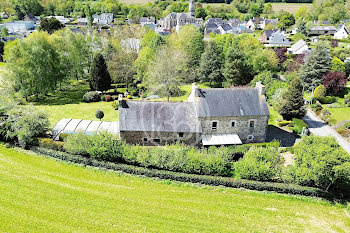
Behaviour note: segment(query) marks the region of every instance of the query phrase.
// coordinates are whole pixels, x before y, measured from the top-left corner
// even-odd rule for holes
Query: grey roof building
[[[215,145],[230,145],[239,144],[247,142],[265,142],[269,111],[264,94],[264,88],[259,82],[256,88],[240,87],[232,88],[210,89],[201,89],[193,83],[192,89],[187,102],[164,102],[132,101],[123,100],[120,95],[119,120],[120,137],[128,143],[146,145],[161,145],[179,142],[195,146],[202,145],[206,146]]]

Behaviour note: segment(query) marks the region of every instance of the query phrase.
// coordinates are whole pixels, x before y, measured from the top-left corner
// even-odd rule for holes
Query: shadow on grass
[[[30,97],[28,101],[35,105],[57,105],[74,104],[78,104],[82,102],[83,102],[83,96],[86,92],[90,90],[89,85],[89,84],[85,82],[81,82],[64,87],[63,90],[57,90],[55,93],[49,94],[46,96],[41,97],[39,101],[35,101],[35,97]]]
[[[269,125],[268,128],[266,140],[268,142],[272,142],[270,141],[276,140],[280,141],[282,147],[290,147],[294,145],[296,141],[297,137],[292,133],[284,130],[278,127],[271,125]]]

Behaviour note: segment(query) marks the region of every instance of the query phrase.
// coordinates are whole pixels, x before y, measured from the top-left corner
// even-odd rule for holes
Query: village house
[[[279,30],[274,29],[272,30],[265,30],[262,34],[260,38],[260,41],[263,42],[266,47],[287,47],[291,45],[291,42],[285,37],[284,33]]]
[[[140,27],[141,25],[142,27],[146,25],[151,25],[149,24],[155,25],[156,21],[154,17],[140,17],[139,20]]]
[[[102,13],[101,15],[97,15],[97,14],[92,15],[93,19],[93,23],[99,25],[107,25],[113,22],[114,18],[114,17],[113,13]]]
[[[349,34],[345,26],[346,25],[342,25],[337,31],[334,35],[334,39],[347,39],[349,35]]]
[[[273,25],[273,27],[276,27],[278,22],[278,19],[274,19],[258,18],[252,18],[246,23],[245,27],[253,31],[257,29],[263,29],[269,24]]]
[[[35,29],[35,26],[33,21],[14,21],[10,22],[5,22],[4,25],[8,30],[9,33],[12,34],[25,34]]]
[[[28,14],[26,15],[25,16],[23,20],[26,21],[31,21],[33,22],[35,26],[39,26],[41,21],[40,16],[35,16]]]
[[[290,54],[303,54],[308,53],[311,49],[306,43],[305,41],[301,39],[301,40],[298,41],[289,48],[287,49],[287,53]]]
[[[264,142],[266,137],[269,114],[268,108],[264,94],[264,87],[258,82],[256,88],[243,87],[212,89],[202,89],[193,84],[192,89],[187,102],[160,102],[124,100],[121,94],[119,98],[119,130],[121,139],[131,144],[137,144],[150,146],[170,144],[178,142],[195,146],[205,146],[232,145],[245,143]]]
[[[158,21],[159,26],[163,27],[164,29],[169,31],[173,29],[176,29],[176,31],[179,31],[181,27],[182,27],[187,24],[196,25],[194,26],[200,27],[203,23],[203,19],[201,18],[195,18],[195,2],[194,0],[190,0],[189,3],[189,12],[187,13],[176,13],[172,12],[167,16],[163,18]]]
[[[333,26],[314,26],[310,27],[309,31],[309,35],[313,36],[324,35],[334,35],[337,31],[337,29]]]
[[[45,17],[49,19],[51,18],[54,18],[58,20],[61,24],[65,25],[73,21],[73,20],[69,18],[65,18],[64,16],[49,16]]]

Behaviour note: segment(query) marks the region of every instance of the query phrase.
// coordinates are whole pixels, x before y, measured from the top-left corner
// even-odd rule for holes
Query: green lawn
[[[7,232],[186,232],[342,232],[346,232],[350,227],[350,220],[349,213],[344,206],[306,197],[296,197],[287,195],[202,186],[166,181],[157,181],[147,178],[142,178],[105,171],[90,169],[57,161],[21,151],[6,148],[0,144],[0,232]]]
[[[281,120],[284,118],[271,106],[269,106],[269,108],[270,114],[268,123],[269,125],[273,125],[277,126],[277,120]]]

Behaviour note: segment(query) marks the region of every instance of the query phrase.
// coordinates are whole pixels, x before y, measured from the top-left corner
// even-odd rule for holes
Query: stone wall
[[[238,116],[236,117],[219,117],[201,118],[202,130],[203,134],[237,134],[240,138],[243,143],[265,142],[267,130],[268,122],[268,116]],[[212,124],[213,120],[218,122],[218,126],[216,130],[212,130]],[[249,125],[249,120],[255,120],[255,125],[253,129]],[[255,136],[252,140],[248,140],[249,135]],[[232,121],[235,121],[235,127],[231,126]]]
[[[198,146],[201,141],[201,134],[197,133],[183,133],[183,135],[178,134],[180,133],[170,132],[151,132],[145,131],[147,132],[139,131],[121,131],[120,134],[121,138],[125,141],[130,144],[136,144],[148,146],[163,145],[169,144],[173,144],[177,142],[183,143],[187,145],[194,146]],[[160,142],[155,142],[154,139],[160,139]],[[147,138],[147,141],[144,141],[144,138]]]

